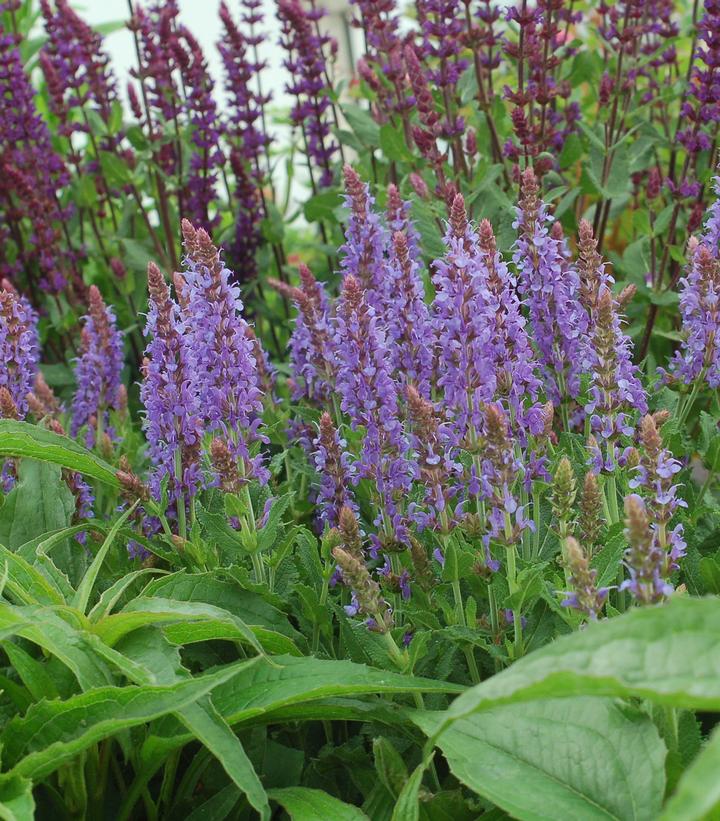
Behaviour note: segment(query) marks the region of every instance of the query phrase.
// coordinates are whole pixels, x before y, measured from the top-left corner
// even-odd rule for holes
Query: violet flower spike
[[[561,241],[550,235],[549,224],[553,221],[539,197],[539,187],[532,168],[527,168],[522,176],[521,195],[514,227],[519,230],[513,260],[520,275],[521,290],[528,303],[534,338],[543,367],[547,394],[557,407],[565,398],[577,398],[580,388],[580,375],[587,370],[587,347],[588,317],[580,302],[580,280],[577,271],[564,260]]]
[[[351,463],[345,440],[341,439],[333,424],[330,414],[326,412],[321,415],[318,435],[314,442],[315,449],[314,456],[315,467],[320,477],[320,485],[317,496],[317,503],[320,511],[319,518],[322,525],[336,528],[340,522],[340,514],[344,507],[354,512],[357,508],[350,487],[354,474],[354,467]]]
[[[375,480],[381,507],[376,524],[382,524],[388,537],[404,538],[405,531],[398,503],[409,489],[411,480],[410,466],[407,460],[407,444],[399,417],[397,385],[391,377],[388,352],[385,335],[378,322],[374,309],[368,302],[358,280],[349,273],[345,279],[334,320],[334,345],[336,361],[336,389],[341,398],[341,409],[350,416],[352,428],[363,426],[366,432],[363,441],[359,465],[358,478],[370,477]]]
[[[105,305],[98,289],[94,285],[89,288],[89,312],[85,318],[81,339],[81,352],[75,366],[75,376],[77,387],[73,401],[71,435],[75,437],[82,426],[87,425],[86,446],[91,449],[96,443],[97,425],[102,424],[103,429],[107,431],[107,410],[119,408],[123,351],[122,334],[117,328],[113,309]]]
[[[332,162],[338,146],[331,136],[331,99],[329,95],[326,64],[327,52],[334,54],[337,46],[332,38],[319,32],[317,22],[324,12],[315,8],[311,11],[306,10],[299,0],[278,0],[278,16],[281,26],[280,46],[287,52],[284,64],[291,79],[286,86],[286,91],[296,99],[290,113],[291,123],[302,130],[311,176],[317,188],[325,188],[333,183]]]
[[[145,332],[149,340],[146,348],[140,397],[145,409],[143,425],[148,442],[150,458],[153,464],[150,485],[155,498],[160,499],[162,482],[167,478],[170,502],[175,502],[182,496],[193,496],[201,486],[200,459],[200,446],[203,430],[201,408],[196,381],[197,368],[177,303],[171,298],[169,289],[160,271],[154,263],[148,265],[148,280],[150,300]]]
[[[182,224],[186,255],[184,276],[185,292],[181,301],[181,314],[185,327],[197,389],[200,408],[207,430],[228,432],[245,464],[247,474],[256,476],[263,483],[270,477],[260,455],[250,460],[248,447],[252,441],[264,439],[260,432],[262,407],[262,398],[253,342],[246,329],[247,324],[242,315],[243,307],[238,287],[231,284],[231,271],[224,266],[219,251],[202,228],[196,229],[185,219]]]

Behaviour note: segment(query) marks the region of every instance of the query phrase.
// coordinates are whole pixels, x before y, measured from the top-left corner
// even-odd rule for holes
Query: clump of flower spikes
[[[15,259],[3,251],[0,255],[0,275],[13,280],[24,272],[31,285],[34,271],[39,275],[39,285],[53,293],[61,292],[68,283],[68,271],[59,252],[58,245],[61,225],[70,212],[59,205],[58,191],[69,181],[63,158],[53,149],[48,128],[37,109],[33,87],[25,70],[15,35],[0,31],[0,190],[2,200],[12,204],[12,208],[3,207],[0,223],[0,240],[2,244],[12,242],[17,246]],[[24,230],[25,220],[31,229]],[[66,256],[73,261],[72,253]]]
[[[145,427],[154,468],[151,477],[151,488],[156,499],[160,496],[162,482],[167,476],[170,502],[193,496],[205,481],[200,468],[202,436],[209,431],[224,440],[245,482],[252,478],[265,482],[268,476],[261,454],[251,455],[251,445],[263,437],[261,433],[262,392],[259,385],[260,371],[266,368],[264,353],[242,314],[243,307],[238,288],[231,283],[232,273],[223,263],[219,252],[206,232],[184,220],[182,226],[186,252],[184,272],[174,276],[176,299],[172,298],[170,290],[157,266],[151,263],[148,269],[150,304],[145,334],[151,338],[146,351],[141,398],[145,406]]]
[[[103,47],[102,37],[85,23],[74,11],[66,0],[41,0],[41,9],[48,38],[40,53],[40,61],[50,93],[50,102],[54,112],[60,118],[60,132],[69,135],[75,131],[88,132],[90,127],[84,117],[72,117],[76,109],[82,109],[89,101],[106,124],[110,120],[113,102],[118,98],[115,79],[109,64],[109,57]]]
[[[74,396],[71,435],[76,436],[81,427],[87,425],[86,445],[91,448],[96,442],[97,430],[107,430],[107,410],[119,409],[122,402],[121,373],[123,362],[122,334],[117,328],[113,308],[105,305],[98,288],[94,284],[88,291],[89,310],[85,318],[81,339],[81,350],[75,366],[76,391]]]

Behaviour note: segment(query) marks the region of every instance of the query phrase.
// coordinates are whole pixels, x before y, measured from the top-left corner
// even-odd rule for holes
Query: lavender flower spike
[[[181,311],[190,347],[201,411],[208,430],[227,431],[238,449],[238,453],[245,461],[246,469],[264,482],[269,478],[260,458],[249,459],[248,445],[259,437],[258,430],[261,423],[262,399],[253,341],[247,331],[247,324],[242,316],[243,304],[239,295],[239,288],[231,284],[232,272],[224,266],[219,252],[203,229],[195,229],[187,220],[183,220],[182,227],[186,250],[185,267],[185,301]]]
[[[688,244],[688,275],[681,280],[680,307],[684,339],[670,364],[670,374],[664,374],[665,379],[676,378],[688,385],[698,379],[702,373],[711,389],[720,386],[720,262],[717,249],[713,249],[693,237]]]
[[[155,498],[160,498],[162,481],[167,477],[170,502],[174,502],[182,495],[193,495],[201,484],[199,463],[201,438],[203,429],[195,377],[197,371],[186,336],[178,305],[171,297],[170,292],[161,272],[153,262],[148,265],[149,306],[145,334],[149,337],[143,368],[144,377],[140,394],[145,409],[144,426],[152,462],[151,489]]]
[[[521,195],[516,220],[513,224],[519,231],[513,259],[519,273],[522,291],[527,301],[536,344],[545,373],[546,388],[550,399],[558,406],[564,398],[579,396],[580,376],[586,368],[587,355],[585,342],[588,330],[588,317],[579,300],[580,280],[577,271],[564,260],[561,241],[550,234],[548,228],[552,220],[540,199],[538,183],[532,168],[527,168],[522,174]]]
[[[94,446],[99,423],[105,428],[107,409],[119,409],[123,349],[121,332],[117,328],[113,309],[106,306],[97,287],[93,285],[89,290],[89,312],[85,318],[81,341],[81,356],[76,360],[75,373],[77,387],[73,402],[71,433],[75,437],[82,426],[89,425],[85,445],[90,448]]]
[[[378,311],[384,311],[386,278],[384,261],[389,242],[389,236],[378,215],[373,211],[374,199],[370,193],[368,184],[363,182],[355,170],[346,164],[343,171],[346,192],[345,203],[350,212],[345,235],[346,240],[339,250],[342,256],[341,265],[344,276],[351,274],[357,278],[366,292],[366,297]]]
[[[354,472],[346,449],[346,443],[340,437],[334,426],[329,413],[325,412],[321,417],[319,425],[319,434],[315,441],[314,463],[321,480],[317,500],[320,510],[319,518],[321,523],[330,527],[338,527],[341,511],[345,508],[355,511],[356,507],[350,488],[350,483]]]
[[[367,301],[358,281],[353,275],[347,275],[337,307],[334,341],[337,368],[336,389],[341,398],[341,407],[350,417],[353,428],[364,425],[366,432],[361,451],[359,478],[370,477],[375,479],[381,501],[382,515],[378,519],[397,536],[402,524],[396,501],[410,488],[410,469],[405,457],[407,446],[399,416],[397,386],[391,376],[385,336],[372,307]]]

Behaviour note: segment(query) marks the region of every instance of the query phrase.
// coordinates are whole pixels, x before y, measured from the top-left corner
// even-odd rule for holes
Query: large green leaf
[[[66,527],[70,522],[75,509],[75,500],[71,492],[62,478],[61,469],[56,465],[28,459],[18,462],[18,476],[16,484],[7,496],[3,505],[0,509],[0,541],[10,549],[15,550],[28,541],[49,531]],[[1,427],[7,420],[0,420]],[[3,440],[0,434],[0,445]]]
[[[477,711],[508,703],[581,695],[636,696],[679,707],[714,710],[720,710],[720,675],[717,664],[720,653],[720,600],[713,598],[700,599],[678,596],[663,605],[634,610],[621,616],[588,626],[587,630],[564,637],[518,661],[505,671],[470,689],[454,702],[445,715],[444,727]]]
[[[711,816],[712,811],[720,807],[720,750],[720,729],[716,729],[705,747],[698,755],[682,776],[672,796],[665,805],[660,821],[698,821],[715,816]]]
[[[3,764],[10,768],[12,774],[37,780],[46,776],[89,746],[122,730],[148,722],[165,714],[175,712],[197,701],[221,684],[257,662],[255,658],[224,667],[218,671],[164,686],[103,687],[91,690],[63,701],[44,701],[32,706],[24,717],[12,719],[5,727],[0,737],[3,749]]]
[[[45,462],[49,462],[80,473],[115,487],[119,487],[115,469],[110,465],[68,437],[60,435],[46,429],[25,422],[3,419],[0,423],[0,455],[14,457],[27,457]]]
[[[665,785],[664,762],[666,751],[655,726],[646,714],[607,698],[577,697],[509,705],[478,713],[457,721],[440,735],[438,743],[454,775],[473,790],[522,821],[554,821],[559,818],[586,819],[616,819],[624,821],[651,821],[658,816]],[[438,716],[419,714],[415,720],[431,734],[438,722]]]
[[[320,790],[303,787],[288,787],[275,789],[268,792],[270,798],[280,804],[286,810],[292,821],[327,821],[331,819],[335,821],[368,821],[368,817],[358,808],[348,804]]]
[[[318,699],[344,695],[421,693],[425,692],[444,693],[458,693],[465,689],[460,685],[377,670],[355,662],[285,656],[271,658],[277,666],[265,664],[218,688],[213,695],[213,702],[231,725],[286,707]]]

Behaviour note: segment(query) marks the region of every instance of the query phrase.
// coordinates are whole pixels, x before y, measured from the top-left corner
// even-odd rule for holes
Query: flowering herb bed
[[[336,51],[319,7],[277,0],[290,112],[277,108],[262,56],[266,30],[259,0],[220,5],[223,105],[200,46],[172,2],[129,3],[137,64],[122,95],[102,40],[64,0],[0,2],[0,748],[0,818],[253,819],[424,821],[487,819],[703,819],[720,807],[720,736],[715,728],[720,702],[720,399],[720,177],[715,176],[720,115],[720,5],[665,2],[417,2],[405,19],[391,1],[359,0],[352,10],[366,46],[351,85],[335,80]]]

